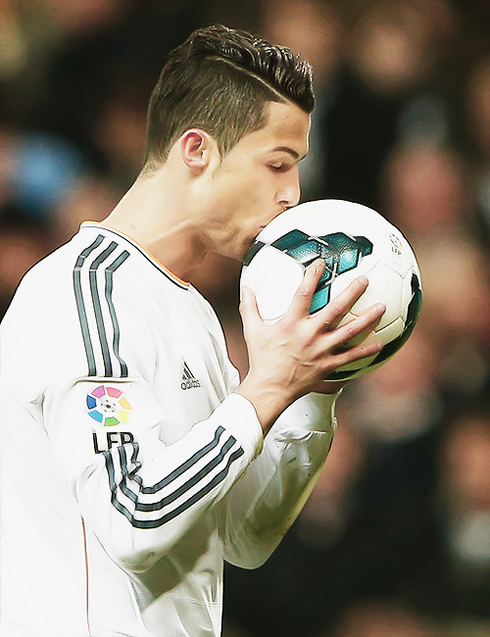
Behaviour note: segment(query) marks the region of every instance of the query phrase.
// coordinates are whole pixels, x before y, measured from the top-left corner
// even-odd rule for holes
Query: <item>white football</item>
[[[251,288],[256,295],[259,312],[263,320],[270,323],[278,321],[288,309],[303,278],[306,267],[320,256],[327,264],[313,297],[310,313],[317,312],[346,288],[357,276],[365,275],[370,285],[343,321],[345,322],[375,303],[381,302],[386,305],[386,310],[372,338],[384,342],[384,347],[377,355],[345,366],[336,371],[328,380],[346,380],[361,376],[377,368],[394,355],[406,341],[414,328],[420,309],[422,296],[420,273],[413,250],[401,232],[381,215],[368,207],[347,201],[331,199],[307,202],[290,209],[278,216],[259,233],[245,261],[239,285]]]

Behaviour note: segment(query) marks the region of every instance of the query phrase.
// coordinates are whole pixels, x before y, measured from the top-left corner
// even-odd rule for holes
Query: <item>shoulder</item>
[[[56,250],[32,268],[24,277],[5,316],[0,329],[2,362],[9,369],[50,382],[60,373],[73,378],[87,374],[87,360],[91,355],[89,349],[92,343],[113,342],[115,331],[104,336],[105,327],[114,322],[115,313],[112,300],[114,275],[130,257],[122,242],[118,242],[101,232],[91,230],[78,233],[73,239]]]

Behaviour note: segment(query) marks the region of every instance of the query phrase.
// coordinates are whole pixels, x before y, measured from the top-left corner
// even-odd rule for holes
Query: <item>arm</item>
[[[244,568],[255,568],[263,564],[271,555],[301,510],[312,491],[331,445],[336,425],[334,410],[337,395],[312,394],[298,400],[279,417],[264,440],[264,447],[261,453],[252,463],[223,504],[222,534],[224,542],[225,560]]]
[[[82,516],[111,557],[123,567],[136,571],[146,570],[172,547],[203,514],[220,501],[242,474],[262,446],[261,432],[252,406],[243,398],[233,394],[223,401],[209,419],[198,423],[176,443],[167,446],[159,440],[159,425],[161,421],[161,409],[143,379],[126,380],[104,379],[104,386],[120,391],[131,407],[131,414],[126,423],[109,428],[98,425],[83,408],[86,400],[102,383],[91,379],[81,379],[70,387],[53,387],[45,392],[43,408],[47,430],[66,473],[73,493],[78,502]]]
[[[252,464],[227,499],[223,525],[226,558],[234,564],[250,568],[258,566],[268,558],[302,509],[314,486],[331,444],[335,427],[334,408],[337,393],[340,385],[323,382],[323,378],[334,368],[356,359],[371,355],[374,351],[363,345],[346,350],[343,345],[353,337],[361,336],[372,328],[384,309],[377,306],[343,328],[336,329],[339,322],[364,290],[367,282],[359,279],[342,295],[313,317],[309,315],[308,308],[322,267],[318,264],[310,268],[290,310],[273,332],[261,321],[250,295],[241,306],[251,365],[249,374],[237,391],[248,398],[255,406],[266,435],[263,452]],[[299,398],[276,419],[277,409],[284,395],[287,402],[291,396]],[[303,349],[293,350],[292,345],[298,337]],[[323,393],[302,397],[307,389]]]

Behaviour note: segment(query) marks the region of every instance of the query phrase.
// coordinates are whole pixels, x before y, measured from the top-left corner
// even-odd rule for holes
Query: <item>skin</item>
[[[200,129],[188,129],[172,147],[165,163],[151,175],[141,175],[104,223],[130,236],[180,278],[187,279],[210,251],[243,261],[253,240],[263,227],[283,211],[299,202],[300,193],[298,163],[307,154],[310,117],[295,104],[270,102],[266,106],[268,117],[263,128],[243,136],[232,150],[222,157],[212,136]],[[324,382],[324,378],[340,366],[374,354],[382,348],[380,343],[363,344],[347,349],[344,345],[354,337],[369,334],[385,310],[384,306],[377,304],[341,328],[337,326],[367,287],[367,280],[363,277],[356,279],[346,291],[313,316],[308,312],[313,294],[324,267],[323,261],[319,260],[310,266],[290,308],[284,317],[274,325],[265,325],[259,315],[253,293],[245,288],[240,308],[250,360],[250,371],[236,391],[254,405],[265,435],[281,412],[296,399],[310,392],[333,393],[343,385]]]

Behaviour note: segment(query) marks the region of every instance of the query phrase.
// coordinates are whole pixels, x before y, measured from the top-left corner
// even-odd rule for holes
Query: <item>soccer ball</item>
[[[249,287],[256,295],[259,312],[264,322],[273,323],[279,320],[287,310],[303,278],[306,267],[319,257],[325,261],[326,267],[313,296],[309,313],[316,313],[347,287],[357,276],[365,275],[370,285],[342,322],[346,322],[373,304],[383,302],[387,308],[371,339],[382,340],[384,348],[376,355],[339,368],[328,380],[342,381],[359,377],[377,368],[393,356],[408,339],[416,323],[422,300],[420,273],[413,251],[401,232],[377,212],[365,206],[347,201],[331,199],[303,203],[282,213],[260,232],[245,260],[239,285]]]

